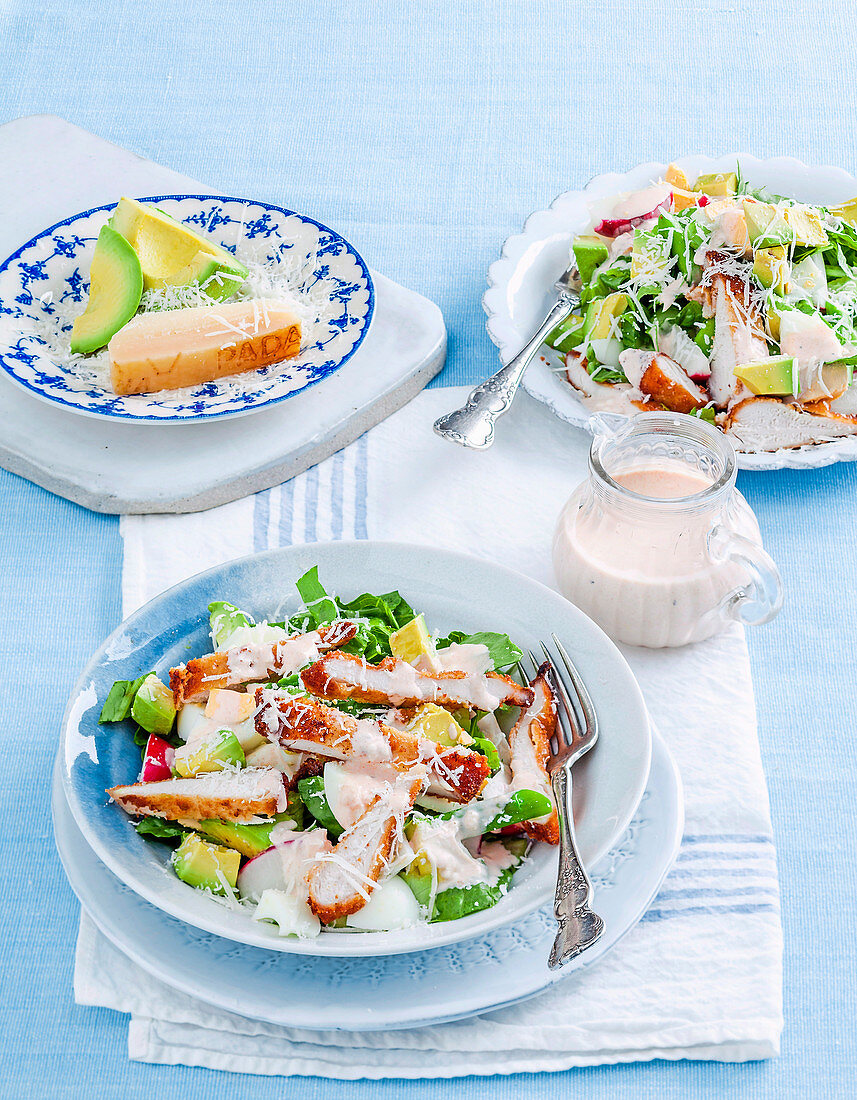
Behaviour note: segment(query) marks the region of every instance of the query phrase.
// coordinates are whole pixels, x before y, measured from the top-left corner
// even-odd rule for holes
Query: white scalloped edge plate
[[[651,162],[639,165],[623,173],[608,173],[594,177],[582,190],[570,190],[558,196],[547,209],[534,212],[527,218],[522,232],[505,240],[500,257],[487,270],[488,287],[481,300],[488,316],[487,331],[505,364],[520,350],[544,318],[555,295],[552,285],[567,265],[571,239],[588,224],[588,204],[594,200],[625,191],[639,189],[662,176],[668,164]],[[737,161],[751,183],[811,203],[837,203],[857,195],[857,177],[834,166],[809,166],[791,157],[763,160],[746,153],[733,153],[715,157],[696,155],[674,158],[690,179],[703,172],[733,170]],[[554,354],[553,369],[548,348],[528,368],[523,384],[525,389],[567,423],[589,430],[590,415],[568,383],[555,372],[561,361]],[[738,463],[741,469],[763,470],[816,468],[841,461],[857,461],[857,436],[841,440],[774,452],[738,453]]]

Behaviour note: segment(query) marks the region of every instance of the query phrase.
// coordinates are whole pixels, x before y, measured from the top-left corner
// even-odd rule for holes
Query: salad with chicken
[[[314,567],[296,582],[302,607],[284,623],[257,622],[246,612],[224,601],[209,605],[212,650],[170,670],[168,684],[152,672],[112,685],[99,720],[127,724],[143,751],[138,781],[109,788],[110,799],[132,819],[141,837],[173,846],[170,866],[181,880],[276,926],[281,935],[313,937],[328,929],[393,930],[424,922],[451,921],[497,904],[534,842],[558,843],[558,821],[546,767],[556,722],[554,697],[545,665],[531,682],[511,675],[522,653],[506,635],[493,633],[434,635],[399,593],[364,594],[347,603],[325,591]]]
[[[640,410],[662,409],[702,417],[728,433],[739,451],[756,452],[803,446],[857,434],[857,389],[852,378],[857,355],[857,198],[835,206],[816,206],[754,188],[739,171],[701,175],[691,183],[680,168],[671,164],[662,180],[642,190],[592,203],[590,225],[573,239],[572,253],[580,278],[580,310],[553,330],[546,342],[562,356],[562,370],[588,409],[632,414]]]

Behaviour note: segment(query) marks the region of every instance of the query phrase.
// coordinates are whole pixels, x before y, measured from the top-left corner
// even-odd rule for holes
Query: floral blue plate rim
[[[14,383],[43,400],[89,417],[143,423],[178,424],[220,419],[248,414],[281,402],[297,395],[328,377],[347,363],[359,349],[369,330],[375,309],[375,293],[373,280],[367,264],[351,243],[339,233],[311,216],[265,200],[211,193],[170,193],[157,195],[137,196],[137,202],[158,203],[191,201],[224,205],[233,203],[248,207],[253,206],[314,227],[329,238],[325,243],[340,246],[335,255],[347,254],[358,270],[362,286],[356,287],[366,294],[366,306],[360,318],[361,329],[349,349],[321,368],[300,387],[266,396],[261,392],[242,406],[228,407],[206,412],[199,407],[204,402],[197,400],[192,414],[158,415],[130,411],[113,407],[120,398],[106,390],[77,391],[80,397],[100,398],[104,407],[86,406],[77,401],[67,399],[24,377],[12,365],[16,359],[21,363],[29,359],[27,366],[41,357],[18,346],[30,335],[18,333],[18,342],[11,348],[19,354],[11,357],[0,333],[0,366]],[[13,274],[12,265],[33,248],[57,231],[89,217],[113,210],[116,204],[112,202],[80,211],[56,222],[31,238],[0,263],[0,280]],[[23,315],[5,307],[0,296],[0,322],[6,317],[12,322]],[[170,407],[170,398],[152,401],[152,395],[134,395],[160,407]],[[73,259],[75,254],[62,250],[40,262],[40,266],[59,255]],[[40,299],[29,291],[30,302],[15,302],[20,306],[31,306]],[[41,356],[46,361],[50,361],[54,369],[64,369],[46,356]],[[29,284],[24,284],[22,290],[26,295]],[[86,243],[78,237],[76,246]],[[70,242],[60,241],[67,249]],[[272,387],[276,385],[276,376],[272,381]],[[258,235],[251,233],[248,240]]]

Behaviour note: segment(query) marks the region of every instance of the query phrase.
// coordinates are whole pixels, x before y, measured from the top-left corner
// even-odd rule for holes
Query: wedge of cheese
[[[300,321],[288,304],[271,299],[252,299],[233,303],[142,314],[132,319],[109,342],[112,388],[118,394],[131,394],[186,387],[275,364],[298,354],[301,340]]]

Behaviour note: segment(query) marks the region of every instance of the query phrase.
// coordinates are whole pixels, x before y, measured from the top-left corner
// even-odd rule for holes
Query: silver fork
[[[555,282],[558,298],[531,339],[513,359],[470,393],[464,406],[438,419],[433,425],[436,433],[460,445],[475,449],[488,449],[494,441],[494,421],[509,409],[526,369],[553,328],[567,318],[579,304],[580,277],[573,263]]]
[[[575,841],[570,773],[572,765],[595,745],[599,731],[596,712],[584,683],[555,633],[551,637],[567,677],[563,675],[546,645],[541,643],[545,659],[541,666],[555,694],[558,720],[555,741],[547,765],[558,814],[560,835],[559,866],[554,909],[558,930],[548,962],[550,969],[558,969],[594,944],[604,932],[604,921],[590,908],[592,885],[580,858]],[[529,652],[534,676],[540,664]],[[571,691],[578,703],[572,703]]]

